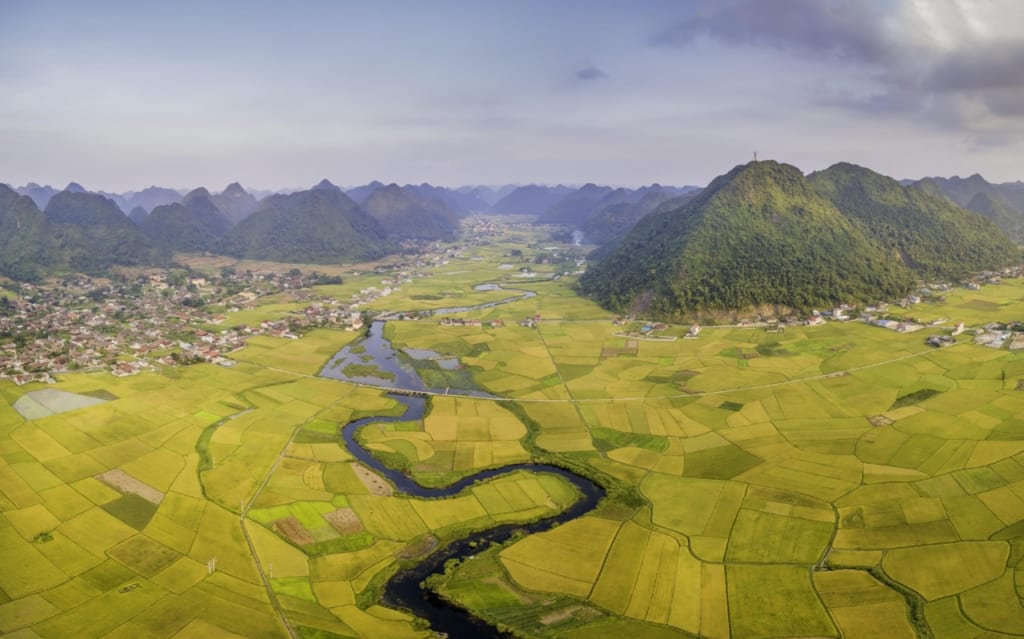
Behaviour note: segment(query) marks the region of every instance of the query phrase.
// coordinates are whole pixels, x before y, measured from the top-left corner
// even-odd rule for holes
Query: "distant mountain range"
[[[498,214],[508,214],[515,215],[519,214],[536,215],[542,214],[564,197],[572,193],[574,189],[564,186],[553,186],[525,185],[514,189],[503,196],[491,206],[490,212]]]
[[[600,260],[589,268],[579,282],[580,290],[610,309],[669,319],[691,318],[708,311],[776,306],[803,310],[845,302],[886,300],[907,294],[916,278],[954,279],[985,269],[994,269],[1020,260],[1020,251],[990,220],[915,186],[905,187],[891,179],[855,165],[839,164],[806,177],[795,167],[774,162],[756,162],[734,168],[688,201],[668,200],[638,221],[633,229],[612,248],[595,256]]]
[[[42,212],[30,197],[20,195],[5,185],[0,186],[0,274],[19,280],[35,280],[56,271],[76,271],[93,274],[102,273],[112,265],[132,265],[163,262],[166,258],[157,247],[145,237],[139,227],[121,212],[113,201],[102,196],[75,189],[61,191],[47,198],[46,210]]]
[[[186,195],[180,203],[174,203],[158,206],[138,224],[144,234],[155,244],[170,252],[214,252],[220,249],[220,242],[231,226],[231,221],[219,208],[210,194],[205,188],[199,188]]]
[[[405,242],[453,239],[461,217],[475,213],[530,215],[537,223],[557,225],[585,243],[602,247],[591,256],[596,262],[581,281],[582,290],[612,309],[644,308],[666,317],[682,316],[696,309],[776,304],[798,308],[848,299],[881,298],[906,289],[914,278],[954,278],[984,268],[994,268],[1020,257],[1008,237],[1024,241],[1024,183],[994,185],[981,178],[933,178],[902,184],[861,167],[842,163],[808,176],[787,165],[765,162],[740,166],[705,188],[653,185],[632,189],[590,184],[578,187],[540,185],[448,188],[425,184],[400,186],[377,181],[343,190],[326,179],[307,190],[258,197],[235,181],[218,194],[201,187],[185,194],[159,186],[121,194],[93,193],[73,181],[62,191],[32,183],[15,190],[0,184],[0,275],[29,280],[65,270],[99,274],[116,265],[167,264],[175,253],[217,253],[247,258],[300,263],[333,263],[371,259],[399,250]]]
[[[361,210],[355,202],[339,189],[324,181],[312,189],[284,195],[273,195],[263,200],[257,210],[231,229],[224,238],[221,249],[226,254],[238,257],[288,262],[319,263],[374,259],[394,248],[387,238],[387,231],[378,221]]]
[[[934,177],[921,179],[913,184],[925,189],[932,188],[941,193],[960,206],[979,213],[990,219],[1018,243],[1024,243],[1024,183],[1019,181],[1011,183],[994,184],[990,183],[977,173],[967,178],[956,176],[949,178]]]
[[[582,187],[533,185],[475,186],[451,188],[422,183],[402,185],[401,189],[419,202],[440,201],[453,213],[459,216],[481,213],[545,216],[543,223],[576,224],[593,212],[586,204],[599,204],[593,196],[609,194],[609,199],[600,204],[607,205],[619,201],[637,201],[651,188],[679,194],[700,189],[694,186],[674,187],[654,185],[633,190],[588,184]],[[76,192],[92,192],[112,200],[125,213],[140,219],[139,207],[148,215],[155,207],[182,202],[186,194],[195,190],[182,190],[153,186],[142,190],[117,193],[90,190],[73,181],[62,189],[30,182],[13,190],[30,197],[40,210],[45,209],[50,199],[62,190]],[[298,190],[272,191],[247,190],[234,181],[221,193],[211,193],[211,197],[220,210],[235,224],[256,210],[260,200],[271,195],[294,192]],[[389,185],[376,180],[367,184],[343,189],[350,198],[361,206],[374,191]],[[316,188],[342,188],[324,179]]]
[[[628,234],[640,219],[668,203],[672,206],[680,206],[699,193],[700,188],[680,196],[675,190],[660,189],[657,184],[650,187],[645,187],[643,195],[638,199],[633,197],[623,201],[604,205],[579,225],[578,229],[582,234],[581,242],[603,246],[614,245]]]

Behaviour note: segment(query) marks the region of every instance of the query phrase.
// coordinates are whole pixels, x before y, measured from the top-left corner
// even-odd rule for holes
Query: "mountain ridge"
[[[709,311],[732,310],[768,305],[799,309],[851,301],[888,299],[906,294],[913,282],[912,274],[891,253],[867,237],[824,196],[817,192],[797,167],[770,161],[743,164],[716,178],[705,190],[681,205],[664,207],[642,218],[625,238],[602,260],[590,267],[579,281],[580,290],[603,305],[620,312],[632,310],[667,319],[692,318]]]

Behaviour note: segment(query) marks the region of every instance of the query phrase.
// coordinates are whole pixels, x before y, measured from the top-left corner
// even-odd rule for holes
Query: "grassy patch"
[[[294,443],[301,444],[324,443],[332,443],[340,441],[340,433],[332,433],[304,428],[299,430],[294,439]]]
[[[125,494],[120,498],[100,506],[107,512],[128,525],[138,530],[142,530],[157,511],[158,506],[134,494]]]
[[[941,393],[942,391],[930,388],[924,388],[899,397],[894,401],[888,410],[894,410],[908,406],[915,405]]]
[[[764,460],[734,445],[729,445],[692,452],[687,455],[683,473],[684,477],[690,477],[710,479],[730,479],[747,471],[761,464]]]
[[[374,365],[366,364],[350,364],[340,371],[344,375],[351,378],[358,377],[372,377],[392,381],[395,379],[394,373],[383,370]]]
[[[690,370],[678,370],[671,374],[652,374],[645,377],[645,380],[657,384],[684,384],[689,380],[700,374],[696,371]],[[593,367],[586,367],[591,371]]]
[[[766,357],[777,356],[783,356],[792,354],[779,342],[768,342],[770,343],[761,344],[755,347],[756,352],[761,355]]]
[[[663,452],[668,449],[669,443],[668,438],[660,436],[620,431],[606,428],[593,428],[591,432],[595,447],[600,451],[605,451],[627,447],[636,447],[657,452]]]
[[[96,390],[84,392],[80,394],[108,401],[113,401],[119,399],[119,397],[110,391],[103,389],[98,389]]]

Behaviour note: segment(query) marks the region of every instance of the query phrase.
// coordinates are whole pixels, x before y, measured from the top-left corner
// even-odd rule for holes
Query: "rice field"
[[[393,344],[457,356],[477,387],[519,401],[514,409],[483,398],[434,397],[424,419],[368,426],[361,438],[379,458],[427,484],[443,485],[477,470],[525,461],[539,454],[587,468],[628,491],[618,493],[595,511],[554,529],[480,552],[450,570],[440,590],[482,616],[531,637],[861,637],[968,637],[1024,635],[1024,391],[1024,363],[1019,352],[973,345],[966,334],[951,348],[929,349],[921,333],[902,334],[850,321],[769,333],[757,328],[705,327],[699,338],[652,342],[617,336],[609,315],[572,291],[572,277],[546,282],[513,277],[519,270],[502,268],[516,243],[494,241],[374,302],[376,309],[437,308],[501,299],[507,292],[473,290],[486,281],[535,290],[537,297],[465,314],[485,321],[481,327],[440,326],[435,320],[390,323]],[[54,387],[0,385],[0,634],[29,637],[285,637],[289,627],[302,637],[428,637],[428,632],[409,615],[379,605],[382,583],[398,567],[467,532],[554,514],[576,499],[572,488],[557,477],[517,473],[474,485],[451,499],[411,500],[353,459],[337,431],[352,418],[395,413],[398,404],[378,391],[310,376],[355,334],[322,330],[297,340],[253,339],[232,368],[201,365],[122,378],[90,373],[63,375]],[[1011,281],[977,291],[952,290],[943,304],[922,304],[907,311],[923,321],[942,318],[972,326],[1024,320],[1024,283]],[[363,274],[329,289],[341,299],[381,278]],[[253,322],[293,310],[278,300],[249,313]],[[538,315],[535,329],[517,324]]]
[[[597,545],[571,545],[556,531],[527,538],[501,551],[487,578],[501,578],[521,595],[572,595],[582,608],[705,636],[912,636],[926,624],[934,636],[979,636],[986,631],[1024,635],[1020,598],[1024,591],[1017,545],[1024,530],[1024,397],[1017,388],[1024,371],[1016,353],[962,343],[944,350],[927,349],[921,339],[855,323],[789,329],[783,338],[753,329],[705,329],[699,340],[629,345],[596,319],[589,322],[541,323],[538,331],[575,405],[523,403],[526,412],[544,426],[536,443],[548,450],[572,454],[604,472],[639,488],[649,504],[613,534],[573,534]],[[966,322],[1010,321],[1024,314],[1019,282],[1001,286],[1002,303],[967,305]],[[486,616],[501,620],[503,607],[496,602],[476,601],[469,606]],[[679,570],[671,577],[654,567],[653,555],[662,567],[671,553]],[[688,593],[663,613],[657,604],[667,593]],[[574,630],[580,636],[607,623],[597,619]],[[948,306],[928,309],[937,317],[960,317]],[[543,625],[530,631],[537,636],[561,636]],[[673,551],[666,551],[663,533],[672,533]],[[1008,311],[999,318],[978,311]]]

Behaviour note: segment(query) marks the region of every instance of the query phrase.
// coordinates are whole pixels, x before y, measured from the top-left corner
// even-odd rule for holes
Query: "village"
[[[246,339],[256,334],[295,339],[313,328],[328,327],[355,331],[364,328],[361,306],[392,292],[396,284],[429,274],[414,269],[390,266],[380,269],[388,276],[381,278],[381,287],[366,287],[346,302],[314,292],[314,284],[341,283],[340,278],[301,274],[296,268],[283,274],[267,271],[223,272],[218,276],[187,274],[177,271],[160,272],[117,282],[99,282],[80,276],[65,278],[55,286],[19,285],[17,299],[0,299],[0,377],[21,385],[31,382],[55,383],[53,375],[73,371],[107,371],[117,376],[132,375],[157,365],[172,366],[206,362],[229,366],[235,363],[225,356],[246,346]],[[286,292],[305,307],[281,319],[226,326],[232,313],[258,307],[262,298]]]
[[[703,328],[762,328],[769,333],[784,333],[788,326],[820,326],[830,321],[838,322],[859,321],[881,328],[901,333],[913,333],[929,327],[942,329],[944,333],[930,335],[924,342],[932,347],[942,347],[954,344],[957,336],[969,332],[974,343],[998,349],[1008,345],[1010,350],[1024,349],[1024,322],[991,322],[968,330],[963,321],[952,322],[946,317],[926,322],[917,320],[907,313],[918,305],[931,302],[940,303],[946,301],[946,294],[957,286],[974,292],[986,285],[1000,285],[1004,279],[1017,279],[1024,276],[1024,268],[1017,266],[997,272],[986,271],[954,284],[946,282],[921,284],[914,293],[898,300],[862,306],[842,304],[823,311],[813,310],[805,315],[739,317],[732,323],[703,326],[698,322],[691,322],[681,336],[686,339],[697,339]],[[671,341],[677,338],[671,334],[672,325],[629,316],[616,316],[611,323],[618,328],[614,336],[657,341]]]
[[[391,261],[374,265],[368,271],[352,270],[351,276],[380,276],[380,286],[366,286],[346,300],[318,293],[314,286],[343,283],[341,276],[329,276],[313,271],[305,275],[300,269],[236,271],[233,267],[223,267],[217,275],[176,268],[129,276],[123,274],[110,281],[72,274],[44,284],[5,284],[16,296],[0,295],[0,380],[9,379],[19,386],[30,382],[55,383],[53,375],[74,371],[107,371],[116,376],[129,376],[157,366],[175,366],[207,362],[229,367],[235,363],[225,356],[246,346],[246,339],[257,334],[293,340],[312,329],[326,327],[355,332],[364,329],[364,306],[419,278],[431,277],[431,269],[461,258],[466,246],[485,244],[496,231],[486,222],[476,222],[480,236],[470,234],[466,241],[447,245],[420,243],[406,247],[405,254]],[[258,308],[266,297],[287,293],[290,301],[306,305],[283,318],[247,323],[230,323],[233,312]]]

